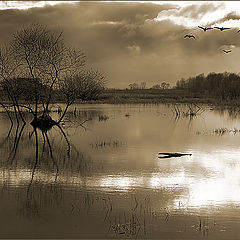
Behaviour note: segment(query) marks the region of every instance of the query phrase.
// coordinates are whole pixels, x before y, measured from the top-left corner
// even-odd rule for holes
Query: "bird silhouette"
[[[231,52],[231,50],[221,50],[227,54]]]
[[[206,27],[205,27],[197,26],[204,31],[206,31],[214,28]]]
[[[224,31],[225,30],[232,29],[230,28],[218,27],[214,27],[215,29],[219,29],[220,31]]]
[[[190,38],[188,39],[193,38],[195,39],[195,36],[193,35],[188,35],[188,34],[183,37],[185,38]]]

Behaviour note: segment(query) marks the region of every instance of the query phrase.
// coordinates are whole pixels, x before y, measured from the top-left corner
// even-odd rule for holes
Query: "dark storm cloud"
[[[0,38],[3,42],[9,40],[13,32],[22,26],[33,22],[37,22],[48,25],[50,29],[63,30],[65,39],[73,45],[78,47],[84,51],[88,58],[88,62],[97,66],[103,66],[104,70],[107,74],[112,76],[111,69],[117,69],[111,65],[124,63],[127,58],[138,53],[142,50],[139,44],[143,45],[147,43],[151,44],[151,41],[144,37],[141,28],[147,21],[156,18],[159,12],[165,9],[169,9],[170,6],[166,4],[162,5],[149,4],[145,3],[88,3],[82,2],[73,6],[65,5],[60,5],[41,8],[35,8],[27,10],[8,10],[0,11],[0,31],[5,34],[0,34]],[[134,80],[134,77],[129,74],[128,77]],[[113,77],[108,81],[114,81]],[[125,71],[128,71],[127,65]],[[106,65],[102,64],[106,61]]]
[[[196,27],[191,29],[175,23],[169,20],[157,21],[157,16],[162,12],[179,16],[180,12],[183,16],[193,17],[194,16],[201,16],[208,11],[212,11],[217,7],[212,4],[205,4],[198,6],[190,6],[180,9],[173,5],[169,4],[160,5],[148,3],[133,3],[81,2],[73,5],[64,5],[49,6],[42,8],[35,8],[27,10],[4,10],[0,11],[0,41],[8,41],[11,37],[12,33],[22,26],[34,22],[38,22],[46,25],[51,29],[58,31],[63,30],[64,37],[70,44],[83,50],[87,57],[89,65],[96,67],[103,71],[108,77],[109,86],[127,87],[129,83],[134,82],[148,81],[148,86],[159,81],[166,81],[174,83],[180,78],[189,75],[197,73],[202,66],[193,65],[200,58],[206,60],[210,56],[215,57],[219,55],[219,49],[224,45],[230,44],[239,45],[237,39],[232,36],[230,32],[223,35],[219,35],[220,32],[216,30],[210,32],[204,33]],[[192,33],[197,36],[196,40],[188,40],[183,38],[184,34]]]
[[[26,10],[4,10],[0,11],[0,31],[5,34],[0,34],[0,39],[3,40],[9,39],[9,36],[21,26],[34,22],[39,22],[47,25],[51,28],[63,30],[67,39],[75,44],[82,44],[81,48],[89,47],[90,43],[98,46],[107,44],[114,45],[122,44],[121,42],[124,37],[134,35],[138,30],[139,25],[143,25],[146,20],[155,18],[160,11],[167,8],[167,5],[159,6],[151,4],[121,3],[88,3],[82,2],[73,6],[65,5],[58,5],[53,7],[37,8]]]

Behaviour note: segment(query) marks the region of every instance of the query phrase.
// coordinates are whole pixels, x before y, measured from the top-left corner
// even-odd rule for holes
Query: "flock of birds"
[[[212,27],[214,28],[210,27],[205,27],[199,26],[197,27],[201,29],[205,32],[208,30],[215,29],[213,28],[220,30],[222,33],[222,31],[231,29],[232,28],[220,27]],[[190,38],[188,39],[192,38],[194,39],[197,38],[193,35],[186,34],[184,37],[185,38]],[[222,50],[223,52],[227,54],[232,52],[230,51],[232,50]],[[237,32],[238,34],[240,31],[239,29]]]

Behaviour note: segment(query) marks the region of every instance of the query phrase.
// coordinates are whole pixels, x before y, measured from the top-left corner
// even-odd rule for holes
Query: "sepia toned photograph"
[[[240,1],[0,1],[0,8],[0,239],[168,239],[235,240],[240,239],[240,40]]]

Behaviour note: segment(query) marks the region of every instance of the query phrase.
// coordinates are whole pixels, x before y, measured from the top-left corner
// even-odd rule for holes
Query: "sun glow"
[[[220,21],[222,19],[228,14],[233,13],[237,15],[240,14],[240,2],[228,1],[200,1],[195,2],[191,1],[172,1],[168,4],[173,4],[176,8],[165,10],[160,12],[155,20],[156,21],[170,20],[171,21],[178,25],[182,25],[187,28],[191,28],[195,27],[199,25],[210,26],[214,26],[220,20],[219,24],[224,27],[230,26],[236,28],[240,27],[239,19],[227,19],[223,21]],[[201,6],[206,5],[205,13],[202,9],[201,13]],[[208,11],[207,5],[212,6]],[[159,4],[163,4],[167,2],[157,2]],[[194,14],[198,10],[200,14]]]
[[[177,190],[177,194],[172,197],[175,199],[169,201],[169,207],[175,208],[179,208],[179,202],[183,206],[195,208],[204,208],[210,206],[216,206],[240,202],[240,160],[239,162],[240,153],[237,148],[231,148],[227,150],[219,150],[208,152],[195,152],[193,156],[188,158],[183,161],[180,159],[171,159],[171,161],[161,160],[157,160],[159,164],[158,170],[151,172],[141,172],[141,175],[137,172],[123,172],[116,175],[111,174],[97,174],[93,176],[83,177],[78,174],[67,175],[64,171],[57,173],[55,171],[43,171],[36,169],[34,173],[32,169],[26,168],[11,170],[0,168],[0,187],[6,185],[18,187],[26,186],[30,183],[34,184],[36,182],[43,185],[55,183],[57,174],[57,182],[63,186],[79,189],[84,188],[94,189],[105,192],[129,192],[134,190],[143,189],[154,191],[168,191]],[[169,172],[161,171],[163,169],[169,169]]]

